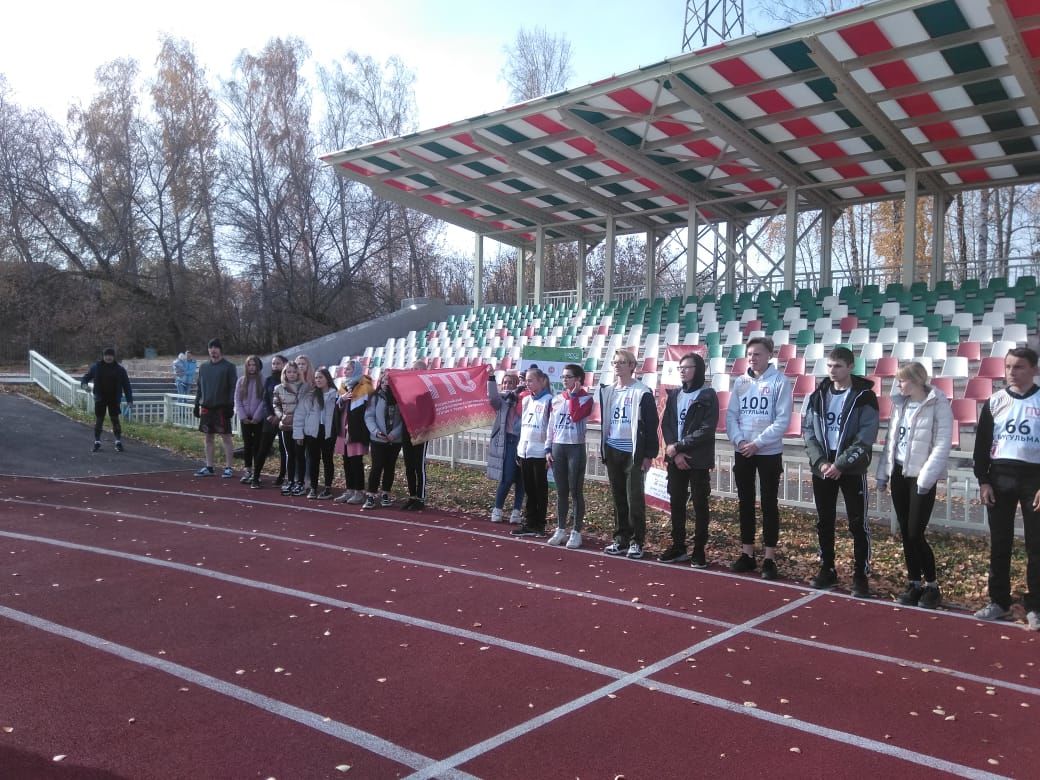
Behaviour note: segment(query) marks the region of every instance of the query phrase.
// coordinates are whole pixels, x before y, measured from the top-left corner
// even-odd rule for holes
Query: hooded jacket
[[[334,438],[333,418],[336,406],[337,392],[333,387],[319,394],[316,388],[310,387],[305,390],[301,391],[293,422],[293,438],[299,440],[305,437],[316,437],[323,425],[326,440]]]
[[[788,379],[771,364],[760,376],[756,377],[749,371],[735,380],[727,409],[726,430],[729,439],[735,447],[745,441],[751,441],[757,446],[759,455],[777,455],[783,452],[783,437],[787,430],[793,406],[792,387]],[[748,408],[760,410],[757,414],[747,415],[740,414]]]
[[[699,470],[709,470],[715,467],[715,437],[719,414],[718,396],[712,387],[704,387],[706,368],[703,358],[694,353],[694,375],[690,383],[682,387],[668,390],[661,425],[662,438],[666,446],[675,444],[677,452],[686,455],[691,468]],[[687,410],[680,437],[678,425],[678,401],[680,393],[700,390]]]
[[[497,482],[501,479],[503,471],[507,434],[519,437],[519,429],[513,430],[507,430],[510,412],[520,403],[517,390],[502,393],[493,379],[488,379],[488,401],[496,413],[489,442],[487,467],[486,471],[487,477]],[[515,417],[519,425],[519,413]]]
[[[93,381],[92,393],[95,401],[109,403],[119,403],[122,396],[126,398],[127,403],[133,403],[132,391],[128,375],[124,367],[116,361],[110,363],[100,360],[93,364],[86,374],[81,379],[81,385],[85,386],[89,382]]]
[[[929,392],[911,421],[907,436],[907,453],[902,470],[905,477],[916,478],[918,489],[927,492],[946,474],[952,442],[953,417],[949,401],[943,393],[934,387],[928,387]],[[893,398],[893,412],[889,425],[889,434],[884,451],[878,463],[876,478],[879,486],[884,486],[889,482],[895,463],[896,448],[899,428],[904,425],[904,417],[909,397],[896,393]]]
[[[365,415],[365,421],[370,433],[372,444],[383,444],[402,443],[403,421],[397,403],[388,387],[384,390],[377,390],[369,399]],[[385,439],[379,437],[380,432],[385,435]]]
[[[834,465],[844,474],[865,474],[868,468],[872,457],[872,448],[877,437],[879,425],[879,413],[877,399],[872,389],[873,382],[862,377],[850,375],[851,384],[845,395],[842,411]],[[825,377],[810,396],[803,419],[803,434],[809,459],[814,473],[819,476],[819,466],[831,462],[826,433],[827,426],[825,400],[833,388],[833,381]]]

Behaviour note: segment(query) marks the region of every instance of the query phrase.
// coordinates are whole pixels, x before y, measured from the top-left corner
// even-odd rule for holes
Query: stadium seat
[[[961,337],[960,329],[958,327],[951,325],[943,325],[938,331],[936,336],[937,340],[943,341],[950,345],[956,345],[960,343]]]
[[[1005,358],[1002,356],[990,356],[982,358],[975,376],[991,379],[1004,379],[1004,366]]]
[[[974,325],[974,316],[970,313],[961,311],[955,314],[954,314],[951,320],[951,326],[956,327],[963,333],[965,332],[969,332]]]
[[[807,365],[825,356],[825,349],[823,344],[818,343],[808,344],[803,352],[803,356]]]
[[[907,330],[904,340],[916,344],[926,344],[930,339],[930,332],[928,327],[921,325],[915,325]]]
[[[877,397],[879,414],[879,420],[883,423],[887,423],[891,418],[893,404],[891,396],[886,393],[877,393]]]
[[[1003,327],[1001,335],[1001,340],[1015,342],[1020,345],[1025,344],[1028,338],[1027,326],[1017,323],[1009,323]]]
[[[777,356],[779,363],[786,363],[796,356],[797,352],[797,346],[790,343],[782,343],[778,345]]]
[[[977,423],[978,415],[977,400],[968,398],[961,398],[951,400],[951,408],[954,420],[961,425],[973,426]]]
[[[822,357],[814,361],[813,368],[813,376],[817,378],[828,376],[828,368],[827,364],[828,362],[827,358],[822,358]]]
[[[983,343],[989,343],[994,342],[993,327],[989,325],[973,325],[969,331],[968,340]]]
[[[968,380],[962,397],[982,401],[986,400],[993,394],[993,380],[985,377],[976,377]]]
[[[748,360],[745,356],[734,359],[734,360],[729,372],[731,376],[739,376],[747,372],[748,366]]]
[[[942,376],[948,376],[957,379],[967,379],[969,376],[969,368],[968,359],[963,356],[954,356],[947,358],[943,366]]]
[[[953,378],[940,376],[938,377],[932,377],[930,381],[930,385],[941,391],[948,399],[952,399],[954,394],[954,387]]]
[[[909,342],[901,341],[892,345],[891,356],[901,362],[906,362],[913,361],[915,357],[915,345]]]
[[[897,359],[890,356],[886,356],[878,359],[877,363],[874,367],[874,375],[883,378],[895,377],[899,367]]]
[[[858,346],[865,345],[871,341],[869,328],[854,328],[849,332],[848,339],[849,345]]]
[[[886,345],[892,345],[899,341],[899,331],[893,327],[883,327],[878,332],[874,340],[879,343]]]
[[[850,333],[858,328],[858,318],[855,316],[846,316],[841,318],[839,325],[841,331],[846,334]]]
[[[876,342],[868,342],[862,346],[860,356],[869,364],[873,364],[884,355],[884,345]]]
[[[957,344],[956,356],[964,357],[973,362],[981,360],[981,346],[978,342],[964,341]]]
[[[945,342],[937,341],[929,341],[924,344],[922,352],[922,356],[931,357],[933,361],[940,362],[945,361],[948,355],[948,346]]]
[[[791,377],[796,377],[805,374],[805,357],[797,357],[788,358],[784,371],[785,375]]]
[[[792,391],[793,398],[800,399],[812,393],[816,386],[816,378],[812,375],[804,374],[795,378]]]
[[[784,434],[784,438],[802,438],[802,415],[797,413],[791,413],[788,426]]]
[[[994,341],[990,348],[990,356],[997,356],[1002,358],[1006,357],[1008,351],[1015,348],[1018,346],[1016,342],[1006,341],[1000,340],[1002,341]]]
[[[728,373],[724,373],[713,374],[711,377],[711,387],[718,392],[724,391],[729,392],[731,385],[731,377]]]

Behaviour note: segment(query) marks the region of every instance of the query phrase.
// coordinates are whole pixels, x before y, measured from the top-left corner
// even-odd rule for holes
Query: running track
[[[251,491],[236,481],[192,478],[188,467],[174,472],[61,479],[0,476],[0,777],[278,777],[668,778],[711,775],[801,777],[830,775],[1036,777],[1040,704],[1040,636],[1012,624],[984,625],[965,615],[909,609],[725,573],[608,558],[595,546],[575,552],[508,537],[508,528],[467,517],[376,511],[280,497],[274,490]]]

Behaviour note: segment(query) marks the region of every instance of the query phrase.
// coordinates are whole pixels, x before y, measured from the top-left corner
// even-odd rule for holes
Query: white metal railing
[[[945,485],[941,483],[931,521],[931,525],[957,531],[980,533],[987,530],[984,508],[979,503],[978,486],[971,469],[971,454],[956,452],[951,454],[951,464]],[[429,442],[428,457],[432,460],[447,463],[453,468],[459,466],[486,467],[490,433],[488,428],[476,428]],[[782,505],[813,511],[811,469],[800,440],[786,440],[785,444],[784,469],[779,500]],[[79,382],[35,352],[30,351],[30,378],[64,404],[88,411],[92,408],[92,395],[80,387]],[[154,424],[164,423],[192,429],[198,424],[193,415],[193,396],[164,394],[160,399],[135,401],[133,416],[135,422]],[[725,436],[719,435],[717,444],[716,465],[712,475],[713,495],[735,499],[737,495],[732,473],[733,453]],[[607,482],[606,470],[599,457],[599,427],[590,426],[586,477],[594,481]],[[872,489],[869,493],[869,515],[874,518],[887,518],[893,532],[899,530],[888,493]],[[1016,535],[1024,534],[1020,515],[1016,520]],[[875,463],[881,452],[881,447],[875,447]]]

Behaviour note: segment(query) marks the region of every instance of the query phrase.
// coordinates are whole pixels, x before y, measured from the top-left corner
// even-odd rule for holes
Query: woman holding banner
[[[557,545],[565,544],[570,549],[580,548],[585,506],[583,491],[587,460],[586,437],[586,421],[593,409],[595,399],[583,388],[585,376],[583,368],[576,364],[566,364],[561,374],[565,390],[552,400],[550,421],[546,441],[546,456],[548,465],[552,468],[557,491],[557,529],[548,544]],[[569,509],[573,496],[573,514]]]
[[[514,489],[513,509],[509,519],[512,524],[522,523],[522,508],[524,497],[524,485],[516,456],[520,433],[520,402],[518,391],[519,378],[516,373],[506,372],[502,377],[500,390],[493,372],[488,375],[488,395],[489,403],[496,413],[489,444],[487,471],[487,476],[499,482],[490,521],[498,524],[504,521],[504,505],[510,489]]]

